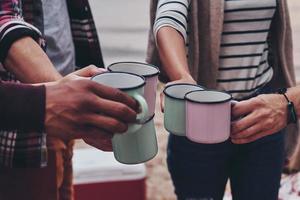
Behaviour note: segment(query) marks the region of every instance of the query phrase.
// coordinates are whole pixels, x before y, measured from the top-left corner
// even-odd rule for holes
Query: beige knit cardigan
[[[219,56],[221,39],[221,35],[223,28],[224,6],[224,0],[191,0],[191,9],[189,13],[189,67],[191,74],[198,83],[208,88],[216,88],[218,74]],[[271,34],[270,48],[272,52],[272,66],[274,70],[274,77],[271,83],[275,88],[284,87],[290,87],[295,85],[295,77],[293,61],[292,35],[287,0],[278,0],[278,9],[275,15],[275,19],[272,24],[271,30]],[[300,152],[298,126],[294,125],[290,125],[285,129],[286,147],[286,151],[289,162],[287,169],[292,170],[300,170]],[[149,37],[146,62],[159,66],[162,72],[159,80],[167,81],[168,79],[161,66],[157,50],[154,39],[152,26],[153,26],[155,18],[157,3],[158,0],[150,0],[150,20],[151,28],[149,32]]]

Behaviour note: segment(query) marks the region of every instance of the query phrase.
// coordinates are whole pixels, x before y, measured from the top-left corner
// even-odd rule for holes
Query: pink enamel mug
[[[185,95],[186,105],[186,135],[189,140],[199,143],[209,144],[220,143],[225,141],[229,138],[230,134],[231,116],[231,112],[232,96],[228,93],[210,90],[199,90],[190,92]]]
[[[160,72],[156,66],[148,64],[139,62],[118,62],[112,64],[108,66],[108,70],[110,71],[117,72],[126,72],[136,74],[144,77],[146,83],[144,93],[145,100],[147,101],[149,110],[149,114],[148,112],[149,117],[153,116],[155,112],[156,95],[156,91],[158,82],[158,76]]]

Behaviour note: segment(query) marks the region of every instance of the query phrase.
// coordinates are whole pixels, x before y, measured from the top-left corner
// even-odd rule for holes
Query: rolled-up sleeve
[[[34,86],[22,84],[4,83],[0,81],[0,166],[12,167],[16,168],[21,167],[42,167],[46,166],[47,162],[46,134],[42,132],[44,128],[45,104],[45,95],[46,91],[44,86]]]
[[[7,131],[11,130],[32,131],[37,131],[41,132],[44,128],[45,106],[45,86],[33,86],[25,84],[7,83],[0,81],[0,130],[5,130]]]
[[[31,37],[36,41],[37,41],[39,45],[44,46],[44,41],[41,33],[37,28],[30,24],[25,22],[23,18],[22,11],[22,5],[21,0],[0,0],[0,61],[2,64],[7,55],[8,51],[13,43],[17,40],[23,37],[27,36]]]
[[[155,22],[153,28],[155,40],[158,32],[160,28],[168,26],[173,28],[175,29],[181,34],[187,44],[187,31],[188,15],[188,11],[190,4],[190,0],[159,0],[158,2],[156,16]]]

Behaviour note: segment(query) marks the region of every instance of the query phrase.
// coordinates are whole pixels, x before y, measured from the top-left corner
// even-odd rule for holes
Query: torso
[[[225,0],[224,21],[223,31],[221,39],[221,43],[220,60],[218,82],[217,88],[220,90],[224,90],[232,94],[234,98],[239,99],[248,96],[267,83],[272,79],[273,74],[273,70],[268,61],[268,56],[269,52],[268,45],[268,36],[271,24],[276,8],[276,0]]]
[[[75,67],[75,53],[70,24],[68,12],[66,2],[66,0],[42,0],[43,5],[44,19],[44,24],[45,38],[47,42],[47,48],[46,52],[48,56],[56,68],[61,74],[65,75],[69,73],[74,71]]]

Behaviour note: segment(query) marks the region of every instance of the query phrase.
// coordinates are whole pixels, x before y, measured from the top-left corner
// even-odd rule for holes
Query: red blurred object
[[[114,158],[113,153],[104,152],[91,148],[87,149],[76,149],[74,152],[73,164],[74,170],[74,178],[75,200],[146,200],[146,178],[145,167],[143,164],[137,165],[125,165],[117,162]]]

